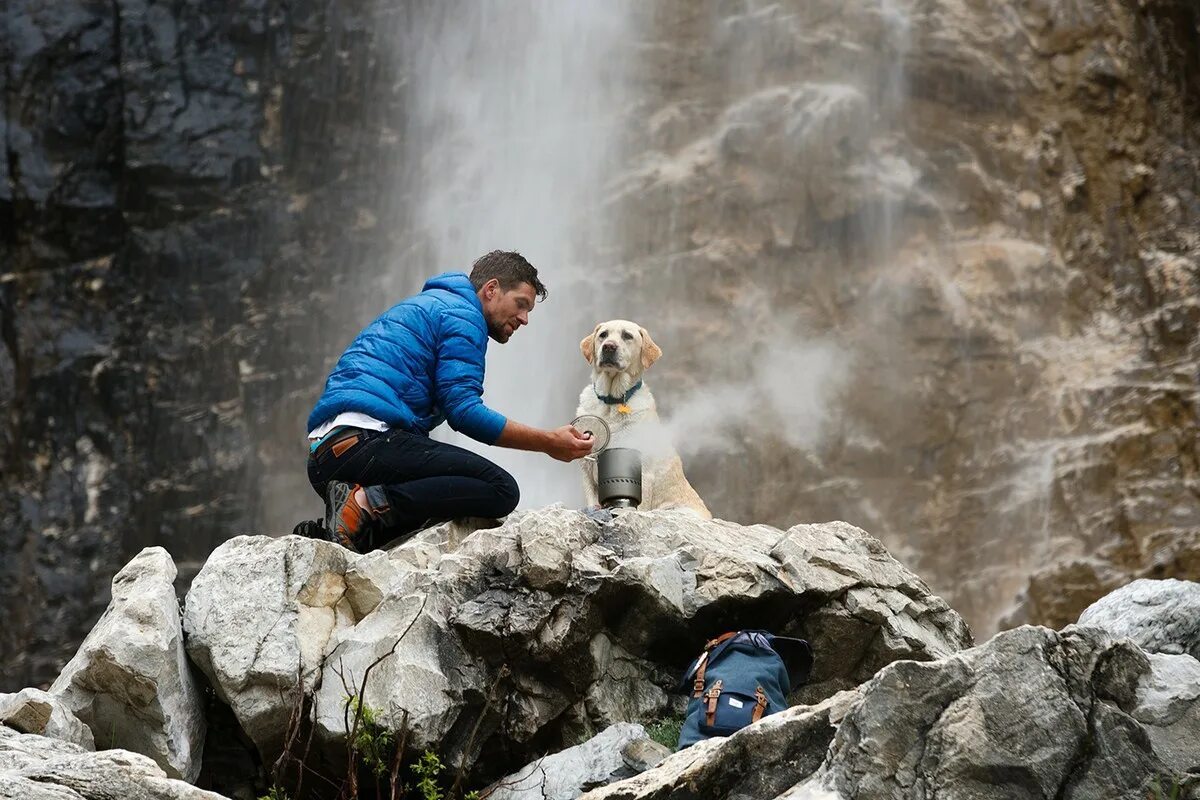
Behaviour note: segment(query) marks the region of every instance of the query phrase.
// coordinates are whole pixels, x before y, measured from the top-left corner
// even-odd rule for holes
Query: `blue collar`
[[[608,405],[626,404],[630,399],[642,385],[642,381],[640,379],[636,384],[629,389],[622,397],[617,397],[600,394],[595,388],[593,383],[593,390],[599,400]]]

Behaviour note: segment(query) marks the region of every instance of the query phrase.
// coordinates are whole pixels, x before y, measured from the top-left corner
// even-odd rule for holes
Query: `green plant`
[[[1177,778],[1169,778],[1171,786],[1169,790],[1165,791],[1159,777],[1155,777],[1151,783],[1152,794],[1149,800],[1179,800],[1182,786]]]
[[[379,711],[361,703],[357,697],[348,697],[344,699],[348,710],[352,716],[358,716],[358,726],[351,747],[357,754],[362,763],[377,777],[382,777],[389,771],[391,759],[396,745],[395,733],[383,727],[378,721]]]
[[[438,776],[443,768],[441,761],[437,755],[430,750],[426,750],[418,761],[409,767],[417,778],[416,788],[420,793],[421,800],[443,800],[444,795],[437,781]]]
[[[267,794],[260,796],[257,800],[291,800],[286,792],[286,791],[276,784],[271,787]]]
[[[673,750],[676,748],[685,716],[680,716],[660,718],[652,721],[645,726],[648,735],[652,740]]]

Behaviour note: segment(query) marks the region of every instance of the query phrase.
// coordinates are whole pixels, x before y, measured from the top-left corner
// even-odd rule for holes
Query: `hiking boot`
[[[338,481],[330,481],[326,491],[326,515],[324,523],[327,538],[354,552],[361,552],[356,545],[357,541],[365,540],[371,517],[354,499],[354,494],[361,486]]]
[[[322,539],[327,539],[323,521],[319,519],[315,520],[305,520],[297,524],[293,529],[292,534],[307,538]]]

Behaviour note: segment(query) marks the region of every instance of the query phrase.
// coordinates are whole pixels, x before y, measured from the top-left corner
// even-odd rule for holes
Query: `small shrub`
[[[410,767],[417,779],[415,787],[420,792],[420,800],[444,800],[444,795],[437,781],[438,776],[442,770],[443,766],[437,755],[427,749],[422,755],[419,761]]]
[[[272,785],[268,793],[259,797],[258,800],[291,800],[284,789],[277,785]]]
[[[652,740],[673,750],[677,747],[684,718],[681,714],[681,716],[661,718],[653,721],[645,726],[648,735]]]
[[[357,753],[361,763],[369,769],[377,777],[383,777],[388,771],[396,743],[395,733],[381,726],[378,720],[378,711],[360,702],[356,697],[348,697],[346,701],[352,721],[355,714],[359,715],[358,729],[351,747]]]

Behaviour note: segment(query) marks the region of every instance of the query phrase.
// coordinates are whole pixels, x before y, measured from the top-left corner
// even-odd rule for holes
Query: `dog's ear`
[[[580,349],[584,358],[588,364],[592,364],[595,356],[594,347],[595,337],[599,326],[580,342]]]
[[[641,359],[643,370],[647,369],[656,361],[661,357],[662,353],[661,349],[651,338],[647,330],[643,327],[639,326],[642,337],[642,342]]]

